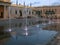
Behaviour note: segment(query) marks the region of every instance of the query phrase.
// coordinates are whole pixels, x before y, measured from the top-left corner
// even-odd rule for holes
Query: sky
[[[31,2],[32,6],[42,6],[53,5],[59,5],[60,4],[60,0],[18,0],[18,3],[23,4],[24,4],[25,1],[25,4],[29,6]],[[16,3],[17,0],[11,0],[12,3]]]

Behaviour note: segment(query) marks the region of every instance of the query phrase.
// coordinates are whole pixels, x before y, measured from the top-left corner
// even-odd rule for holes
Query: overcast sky
[[[28,4],[33,3],[35,4],[32,4],[32,6],[40,6],[49,5],[60,4],[60,0],[18,0],[18,4],[19,3],[23,4],[25,2],[26,5],[30,5]],[[16,3],[17,0],[11,0],[11,2]],[[36,3],[34,3],[35,1]]]

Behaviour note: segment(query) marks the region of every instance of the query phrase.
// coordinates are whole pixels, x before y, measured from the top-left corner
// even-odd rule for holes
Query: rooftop
[[[11,4],[11,2],[6,1],[2,1],[0,0],[0,3],[7,3]]]

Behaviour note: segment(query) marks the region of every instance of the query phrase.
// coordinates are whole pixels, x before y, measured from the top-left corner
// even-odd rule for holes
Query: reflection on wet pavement
[[[20,27],[13,27],[13,28],[11,28],[12,31],[10,32],[9,33],[11,37],[8,38],[6,38],[3,40],[2,41],[0,40],[1,42],[0,43],[1,43],[1,45],[37,45],[38,43],[39,45],[41,44],[41,45],[45,45],[47,43],[52,40],[57,33],[57,32],[53,31],[42,30],[42,29],[40,30],[41,27],[43,27],[43,25],[39,24],[39,27],[36,27],[36,25],[30,27],[29,26],[27,32],[29,34],[26,36],[26,30],[24,30],[24,27],[23,28],[20,28]],[[6,27],[4,28],[4,30],[8,30],[8,28]],[[7,29],[6,28],[7,28]],[[8,32],[8,31],[7,31]],[[5,32],[4,32],[5,33]]]
[[[25,28],[25,23],[23,24],[23,23],[16,23],[16,22],[15,23],[11,23],[11,28],[9,28],[9,24],[7,23],[8,24],[0,25],[0,31],[1,33],[0,34],[2,34],[2,36],[0,36],[0,45],[44,45],[46,44],[49,42],[56,36],[57,33],[56,31],[48,31],[51,30],[51,28],[53,28],[54,26],[51,26],[51,28],[47,30],[47,29],[44,28],[48,26],[48,27],[53,24],[51,21],[49,22],[48,21],[42,21],[42,22],[41,21],[38,21],[38,22],[30,22],[27,24],[27,28]],[[55,28],[56,28],[57,25],[55,25]],[[55,30],[55,29],[52,29],[52,30]],[[1,37],[4,37],[1,39]],[[29,25],[31,25],[29,26]],[[2,32],[1,31],[2,30]],[[59,24],[58,25],[59,25]],[[44,29],[44,30],[43,29]]]
[[[60,31],[60,24],[58,23],[54,23],[56,24],[49,25],[43,28],[45,30],[51,30],[52,32],[52,30],[56,31]]]

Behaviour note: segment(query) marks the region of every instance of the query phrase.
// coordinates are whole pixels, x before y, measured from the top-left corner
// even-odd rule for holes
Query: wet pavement
[[[58,32],[58,33],[54,40],[50,42],[50,45],[60,45],[60,19],[56,19],[58,20],[54,20],[54,24],[52,25],[47,26],[42,29],[44,30],[48,30],[53,31],[53,30]]]
[[[5,45],[45,45],[49,42],[56,36],[57,32],[56,31],[52,31],[42,30],[42,29],[38,27],[37,28],[35,24],[34,26],[28,27],[28,30],[27,31],[23,28],[14,28],[10,29],[13,31],[10,32],[11,36],[11,37],[1,42],[3,43],[0,44]],[[41,27],[41,26],[44,27],[42,25],[38,25]],[[25,34],[27,33],[28,35]],[[7,30],[8,30],[8,29],[7,28]]]
[[[12,26],[11,30],[10,27],[9,29],[7,22],[4,26],[4,27],[5,28],[0,30],[4,30],[8,32],[10,30],[12,32],[9,32],[11,36],[11,37],[3,39],[4,40],[0,40],[0,44],[3,45],[47,45],[47,43],[51,42],[51,39],[52,41],[58,32],[56,31],[53,30],[55,29],[50,30],[52,29],[47,29],[49,30],[45,29],[43,30],[44,27],[48,27],[47,26],[52,24],[52,22],[50,23],[43,23],[31,26],[28,26],[28,30],[27,31],[24,27],[20,28],[20,26],[14,27]],[[15,24],[14,26],[16,26]],[[18,23],[17,22],[17,24],[18,24]],[[7,25],[6,26],[6,24],[7,24]]]

